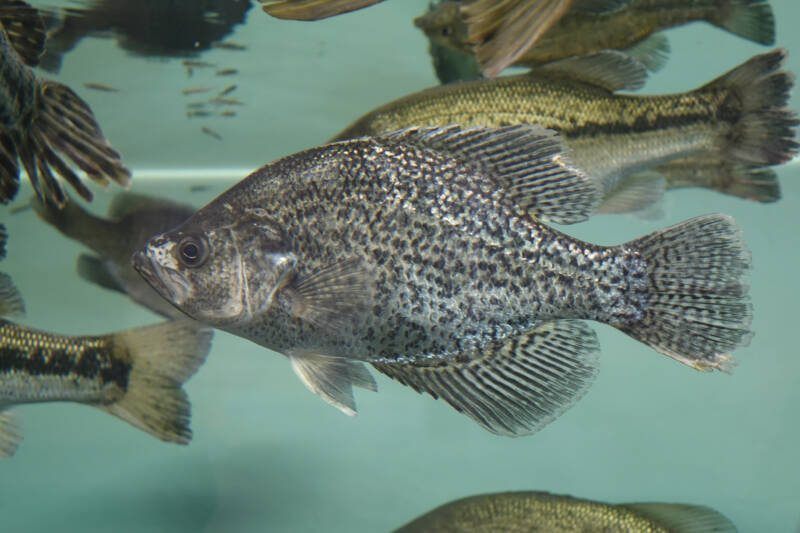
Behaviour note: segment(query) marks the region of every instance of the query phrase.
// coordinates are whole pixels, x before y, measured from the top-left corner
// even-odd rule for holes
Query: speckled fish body
[[[586,81],[588,68],[577,71],[576,66],[597,66],[595,59],[568,65],[568,72],[561,67],[536,69],[526,74],[438,86],[390,102],[364,115],[333,138],[338,140],[382,133],[414,125],[427,126],[449,124],[496,127],[512,124],[537,124],[559,131],[568,142],[571,160],[598,181],[607,195],[626,178],[655,166],[686,157],[706,157],[752,168],[779,164],[791,159],[798,147],[794,139],[797,117],[786,106],[793,81],[793,74],[781,69],[786,53],[782,49],[753,58],[722,76],[698,89],[684,93],[639,96],[612,92],[621,82],[611,77],[612,85]],[[728,193],[740,191],[747,197],[759,197],[756,193],[748,194],[746,188],[729,189]],[[600,66],[611,68],[615,65],[606,61],[604,56]],[[714,179],[704,179],[695,185],[704,186]],[[684,187],[687,181],[671,174]],[[643,207],[634,203],[632,210]]]
[[[468,497],[442,505],[398,529],[393,533],[474,533],[495,532],[522,533],[526,532],[575,533],[595,531],[607,533],[684,533],[706,531],[735,532],[736,528],[729,520],[716,511],[707,507],[684,504],[648,503],[612,504],[541,492],[530,491],[489,494]]]
[[[696,368],[725,368],[729,351],[748,340],[749,308],[743,290],[721,297],[729,303],[720,319],[730,326],[709,344],[693,337],[664,335],[651,329],[661,320],[650,305],[654,271],[662,246],[683,246],[682,239],[706,240],[705,233],[719,237],[731,253],[721,271],[727,288],[737,285],[749,261],[731,222],[722,216],[693,220],[637,243],[605,248],[576,240],[545,225],[542,221],[569,223],[587,218],[601,197],[593,182],[570,164],[558,137],[538,127],[518,126],[500,129],[421,128],[327,145],[290,156],[257,170],[173,230],[152,238],[134,260],[135,267],[160,293],[196,320],[228,331],[289,356],[296,371],[316,393],[327,385],[309,365],[339,363],[336,376],[354,377],[358,385],[373,387],[359,362],[366,362],[407,384],[442,397],[492,431],[508,434],[527,433],[580,393],[594,373],[591,354],[596,348],[595,335],[576,319],[591,319],[612,325]],[[471,409],[471,405],[504,399],[473,388],[495,370],[502,374],[528,358],[542,358],[540,365],[558,367],[552,390],[549,381],[530,376],[532,384],[508,405]],[[454,385],[434,379],[435,375],[486,370],[471,384]],[[352,415],[352,397],[330,401]],[[715,262],[690,252],[682,261]],[[543,414],[530,405],[547,396]]]

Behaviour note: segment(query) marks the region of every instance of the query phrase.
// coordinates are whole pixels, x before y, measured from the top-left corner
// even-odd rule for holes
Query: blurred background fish
[[[353,11],[379,3],[384,0],[258,0],[263,4],[263,10],[274,17],[282,19],[314,21]]]
[[[121,163],[119,155],[106,140],[88,105],[66,85],[40,78],[32,70],[45,46],[44,24],[37,11],[23,2],[15,0],[0,0],[0,143],[0,202],[7,203],[15,196],[19,186],[19,163],[21,163],[37,195],[62,207],[68,199],[53,172],[57,174],[76,190],[81,197],[91,201],[92,193],[62,158],[66,156],[95,182],[104,185],[113,182],[126,186],[130,178],[130,171]]]
[[[665,37],[655,34],[659,31],[696,21],[705,21],[751,41],[766,45],[774,44],[774,18],[770,5],[764,0],[612,0],[576,0],[570,9],[544,32],[513,53],[500,54],[501,44],[482,41],[493,35],[493,29],[475,31],[475,21],[481,20],[472,14],[484,0],[476,2],[446,1],[431,5],[428,13],[415,19],[415,23],[428,37],[433,45],[444,46],[469,56],[474,56],[486,76],[493,76],[509,65],[531,66],[569,57],[588,54],[607,49],[629,51],[652,70],[657,70],[663,63],[669,50]],[[516,0],[499,4],[517,4],[516,10],[529,9],[537,2]],[[505,60],[487,64],[492,53],[506,56]],[[491,16],[499,18],[504,12],[500,9],[491,11]],[[512,18],[512,24],[522,27],[522,19]],[[453,55],[451,60],[465,61]],[[539,17],[538,13],[531,13],[532,18]]]
[[[186,444],[191,438],[190,421],[190,404],[182,385],[204,361],[210,348],[211,331],[188,321],[174,321],[98,336],[67,336],[40,331],[0,318],[0,456],[12,456],[21,440],[20,426],[15,415],[6,411],[9,407],[21,404],[60,401],[76,402],[97,407],[164,441]],[[0,317],[6,317],[24,312],[23,301],[7,275],[0,273]],[[0,224],[0,256],[4,255],[6,238],[5,228]]]
[[[223,42],[236,26],[245,22],[247,11],[252,7],[249,0],[75,0],[76,7],[48,11],[49,36],[47,50],[42,58],[41,68],[58,73],[64,56],[77,46],[83,38],[113,36],[118,46],[135,55],[150,57],[190,57],[195,56]]]
[[[170,229],[185,221],[197,210],[192,207],[165,199],[130,193],[124,193],[116,195],[110,205],[105,218],[94,215],[75,202],[70,202],[61,210],[32,198],[33,206],[38,216],[63,235],[82,244],[92,250],[93,254],[83,253],[78,256],[76,270],[81,278],[106,289],[117,291],[130,297],[133,301],[166,318],[189,320],[187,316],[158,294],[132,267],[131,260],[133,253],[142,247],[150,236]]]
[[[736,528],[725,516],[708,507],[685,504],[665,503],[634,503],[612,504],[537,491],[523,491],[477,495],[453,501],[436,508],[398,529],[393,533],[458,533],[525,532],[576,533],[594,532],[613,533],[690,533],[735,532]]]
[[[790,72],[782,70],[787,51],[780,49],[755,57],[696,90],[676,94],[639,96],[615,93],[617,89],[635,87],[642,79],[641,65],[624,54],[609,52],[563,60],[538,67],[525,74],[439,86],[403,97],[369,112],[333,138],[340,140],[420,125],[500,126],[510,124],[537,124],[559,131],[567,140],[571,160],[594,178],[606,193],[598,213],[634,212],[648,207],[658,200],[665,187],[701,186],[761,202],[778,200],[780,190],[773,172],[764,168],[789,161],[799,148],[795,138],[796,114],[786,107],[794,79]],[[682,173],[684,169],[708,158],[694,173]],[[724,161],[725,165],[713,166],[713,162]],[[692,157],[681,164],[675,160]]]

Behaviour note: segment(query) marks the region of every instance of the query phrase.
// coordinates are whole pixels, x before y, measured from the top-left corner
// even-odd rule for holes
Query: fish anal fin
[[[640,212],[656,205],[663,197],[666,187],[666,178],[656,171],[644,171],[629,176],[617,183],[615,187],[606,193],[596,212],[598,214],[615,214]]]
[[[377,391],[377,386],[372,376],[362,362],[339,357],[333,357],[306,350],[294,350],[288,354],[293,370],[310,391],[318,395],[325,401],[349,416],[355,416],[357,412],[355,401],[353,397],[352,387],[356,386],[373,391]]]
[[[641,88],[647,79],[647,71],[644,64],[628,53],[614,50],[604,50],[595,53],[567,58],[536,66],[531,72],[531,76],[535,76],[537,71],[542,71],[559,74],[575,80],[590,84],[610,91],[623,90],[635,90]]]
[[[598,345],[595,333],[582,322],[570,320],[545,321],[534,328],[480,352],[424,365],[418,364],[372,363],[375,368],[386,375],[418,391],[444,400],[458,411],[468,416],[492,433],[509,436],[517,436],[534,433],[559,416],[584,395],[596,375]]]
[[[736,532],[736,527],[725,516],[709,507],[685,504],[655,503],[632,503],[618,505],[618,507],[624,508],[656,522],[667,530],[679,533],[696,533],[713,531],[722,533],[727,532]]]
[[[7,0],[0,5],[0,22],[13,48],[25,64],[31,66],[38,65],[40,57],[44,51],[46,39],[46,26],[37,9],[20,0]]]
[[[6,411],[0,411],[0,458],[13,456],[19,444],[22,440],[22,432],[20,419],[16,414]]]

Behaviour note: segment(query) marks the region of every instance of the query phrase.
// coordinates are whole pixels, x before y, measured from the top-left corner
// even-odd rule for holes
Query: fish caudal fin
[[[122,398],[113,404],[97,406],[134,426],[164,441],[186,444],[191,438],[191,432],[189,428],[190,406],[188,398],[181,386],[198,368],[204,361],[210,348],[211,330],[186,321],[172,321],[129,330],[115,334],[115,341],[127,351],[133,361],[126,392]]]
[[[716,214],[697,217],[622,245],[622,247],[637,250],[646,265],[649,286],[645,294],[641,319],[626,324],[612,324],[617,328],[658,351],[698,370],[718,370],[729,371],[734,362],[728,353],[749,343],[752,334],[749,330],[752,314],[745,277],[751,266],[750,253],[741,236],[741,230],[731,217]]]
[[[589,388],[597,372],[597,352],[599,348],[595,333],[584,322],[569,320],[543,322],[535,328],[479,353],[428,363],[427,367],[419,364],[372,363],[374,367],[388,376],[416,390],[444,400],[458,411],[468,416],[492,433],[509,436],[519,436],[535,432],[559,416],[581,398]]]
[[[120,162],[120,155],[108,143],[87,104],[65,85],[50,81],[41,81],[40,85],[39,104],[35,117],[16,150],[36,193],[42,201],[50,201],[61,207],[69,200],[55,177],[54,172],[67,182],[83,199],[92,200],[92,193],[63,159],[62,155],[67,157],[91,179],[104,187],[111,181],[127,187],[131,172]]]
[[[708,21],[713,24],[734,34],[741,37],[763,45],[773,45],[775,40],[775,24],[772,9],[768,2],[764,0],[729,0],[724,6],[718,10],[719,17]]]
[[[776,165],[789,161],[797,152],[800,146],[795,140],[795,128],[799,122],[796,114],[786,108],[790,91],[794,84],[794,77],[789,71],[779,69],[783,66],[787,53],[784,49],[777,49],[771,52],[755,56],[697,91],[721,91],[727,95],[716,110],[717,120],[729,124],[717,139],[717,147],[720,159],[733,161],[748,166]]]
[[[685,504],[655,503],[632,503],[616,505],[653,521],[670,531],[678,533],[726,532],[735,533],[737,530],[733,523],[723,515],[717,511],[708,507]]]
[[[0,458],[9,457],[13,455],[22,439],[22,434],[20,421],[18,416],[7,411],[0,411]]]
[[[352,387],[356,386],[373,391],[377,391],[377,386],[372,376],[362,362],[338,357],[332,357],[311,352],[298,350],[288,354],[293,370],[310,391],[318,395],[325,401],[349,416],[355,416],[357,412],[356,406],[353,396]]]

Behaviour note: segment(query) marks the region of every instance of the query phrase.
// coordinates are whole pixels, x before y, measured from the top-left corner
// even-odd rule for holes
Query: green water
[[[217,331],[208,361],[186,387],[192,402],[194,439],[188,447],[165,444],[96,409],[68,404],[21,406],[25,439],[14,457],[0,462],[0,531],[235,532],[263,531],[388,532],[440,503],[471,494],[511,490],[544,490],[610,502],[661,501],[709,505],[726,515],[744,532],[794,532],[800,519],[800,431],[798,427],[800,359],[795,339],[800,295],[797,243],[800,167],[788,165],[778,170],[784,198],[774,205],[758,205],[699,190],[670,192],[662,219],[647,222],[627,217],[598,217],[567,230],[571,235],[602,244],[618,243],[701,213],[722,212],[735,216],[754,255],[751,291],[755,311],[753,343],[735,354],[739,364],[732,375],[699,373],[660,355],[611,328],[596,325],[602,349],[600,374],[585,398],[534,436],[512,439],[491,435],[444,404],[376,375],[379,392],[356,391],[359,415],[351,420],[305,390],[285,358],[239,338]],[[197,71],[190,80],[178,59],[155,61],[128,56],[107,39],[86,39],[66,58],[59,77],[90,103],[107,136],[134,170],[133,191],[165,196],[201,206],[251,170],[284,155],[324,142],[358,115],[386,101],[436,83],[426,51],[426,41],[409,21],[425,10],[426,0],[389,0],[378,6],[320,23],[278,22],[254,7],[230,39],[248,45],[247,52],[212,50],[201,59],[241,70],[234,80]],[[92,286],[74,275],[74,260],[81,249],[26,212],[11,217],[5,207],[0,212],[11,236],[3,265],[27,300],[23,324],[68,334],[99,334],[155,322],[160,319],[121,296]],[[648,81],[646,92],[674,92],[696,87],[764,49],[702,23],[668,32],[673,51],[667,67]],[[236,96],[246,103],[234,118],[186,119],[182,88],[207,85],[220,89],[236,82]],[[800,5],[794,0],[772,0],[777,22],[777,44],[791,50],[787,68],[800,73]],[[119,87],[119,93],[97,93],[82,87],[87,80]],[[102,213],[114,190],[98,191],[92,209]],[[221,142],[199,132],[208,126],[224,137]],[[31,194],[24,188],[18,204]]]

